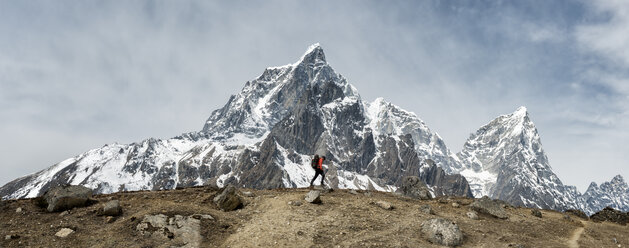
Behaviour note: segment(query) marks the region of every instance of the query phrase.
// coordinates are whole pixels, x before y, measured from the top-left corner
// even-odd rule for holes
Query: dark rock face
[[[440,218],[432,219],[423,222],[421,226],[422,231],[430,242],[440,245],[454,247],[462,244],[463,240],[463,234],[457,225],[451,221],[446,219]]]
[[[223,189],[218,195],[214,197],[213,201],[221,210],[226,211],[231,211],[236,209],[242,206],[242,200],[237,194],[237,190],[233,185],[229,185]]]
[[[459,174],[447,174],[442,168],[438,167],[434,161],[427,159],[425,163],[428,165],[423,168],[425,168],[420,175],[420,178],[429,185],[435,187],[435,195],[438,196],[452,195],[453,196],[464,196],[472,198],[474,197],[472,193],[469,185],[465,177],[464,177]]]
[[[50,212],[59,212],[77,207],[81,207],[86,206],[90,197],[92,196],[92,190],[83,186],[71,185],[67,186],[63,186],[54,188],[45,193],[43,197],[48,205],[46,209]]]
[[[470,205],[470,209],[471,209],[480,213],[482,213],[487,214],[500,219],[507,219],[508,215],[504,209],[500,206],[501,205],[486,196],[476,200],[471,204]]]
[[[617,223],[622,225],[626,225],[629,221],[629,215],[626,213],[617,210],[610,207],[607,207],[602,210],[598,212],[591,216],[590,217],[591,220],[596,221],[605,221]]]
[[[419,177],[413,176],[408,176],[403,179],[401,187],[400,186],[399,191],[405,196],[417,199],[426,200],[433,199],[428,189],[424,183]]]

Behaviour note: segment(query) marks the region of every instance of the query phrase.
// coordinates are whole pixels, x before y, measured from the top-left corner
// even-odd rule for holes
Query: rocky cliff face
[[[326,182],[333,187],[394,191],[403,177],[410,175],[421,176],[432,188],[435,194],[471,195],[465,178],[450,175],[436,166],[459,168],[457,158],[446,147],[442,139],[430,130],[416,115],[380,99],[370,103],[364,103],[355,88],[329,65],[320,46],[314,44],[296,63],[284,66],[267,68],[260,77],[246,83],[241,92],[231,97],[225,106],[212,112],[201,131],[181,135],[167,140],[149,139],[134,144],[111,144],[87,152],[59,163],[45,170],[16,180],[0,188],[2,198],[18,198],[38,196],[53,186],[64,184],[78,184],[96,189],[97,194],[123,191],[168,189],[214,183],[220,186],[230,184],[261,189],[284,187],[306,187],[314,173],[309,166],[311,155],[317,153],[328,157]],[[428,169],[420,169],[422,161],[429,158],[436,162]]]

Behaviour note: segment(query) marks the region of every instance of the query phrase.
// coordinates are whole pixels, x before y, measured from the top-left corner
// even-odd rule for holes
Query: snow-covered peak
[[[624,178],[620,175],[618,175],[614,177],[610,182],[611,184],[618,185],[626,185]]]
[[[315,63],[320,62],[327,63],[326,60],[325,55],[322,48],[319,43],[314,43],[316,44],[311,45],[300,59],[296,64],[311,63]]]
[[[301,65],[325,64],[328,64],[323,50],[319,43],[314,44],[309,46],[305,53],[294,63],[281,66],[268,67],[267,70],[285,69],[290,68],[295,68]]]
[[[517,117],[524,117],[528,115],[528,112],[526,107],[524,106],[520,106],[512,115],[512,116]]]

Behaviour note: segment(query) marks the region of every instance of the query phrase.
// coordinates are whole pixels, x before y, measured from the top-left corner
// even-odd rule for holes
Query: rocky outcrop
[[[507,219],[508,215],[504,209],[504,208],[500,206],[500,204],[486,196],[476,200],[471,204],[470,205],[470,209],[471,209],[479,213],[483,213],[501,219]]]
[[[629,216],[628,214],[610,207],[607,207],[591,216],[590,215],[590,219],[594,221],[605,221],[617,223],[622,225],[626,225],[629,221]]]
[[[117,216],[121,214],[122,214],[122,207],[120,206],[120,202],[117,200],[112,200],[105,203],[102,210],[102,214],[108,216]]]
[[[315,204],[319,204],[322,202],[320,198],[320,196],[321,192],[318,190],[312,190],[307,194],[306,194],[305,198],[304,198],[307,202]]]
[[[434,188],[434,192],[435,196],[463,196],[473,198],[473,194],[466,178],[458,174],[448,174],[431,159],[425,159],[421,168],[420,178],[427,184]]]
[[[170,244],[169,247],[175,246],[178,247],[201,247],[201,243],[202,239],[201,234],[201,220],[212,220],[213,218],[208,215],[200,215],[200,214],[188,216],[175,215],[173,218],[162,214],[157,215],[145,215],[142,221],[136,226],[136,230],[143,235],[150,238],[160,240],[166,244]]]
[[[403,179],[400,188],[397,190],[405,196],[417,199],[425,200],[432,199],[432,197],[429,190],[423,181],[419,177],[415,176],[408,176]]]
[[[463,240],[463,234],[457,225],[451,221],[446,219],[440,218],[432,219],[423,222],[421,226],[421,230],[430,242],[440,245],[448,246],[452,247],[457,246],[462,244]]]
[[[77,207],[83,207],[87,205],[89,200],[92,195],[92,190],[83,186],[73,185],[62,186],[53,188],[44,194],[43,198],[47,206],[47,211],[52,212],[59,212]]]
[[[214,197],[213,201],[221,210],[226,211],[231,211],[237,209],[243,205],[242,199],[237,194],[237,189],[233,185],[229,185],[224,188]]]

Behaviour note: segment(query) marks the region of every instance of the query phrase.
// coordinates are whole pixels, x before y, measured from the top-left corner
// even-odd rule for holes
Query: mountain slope
[[[441,183],[433,188],[437,195],[446,192],[471,196],[465,177],[456,178],[456,184],[448,185],[449,180],[436,180],[446,175],[442,170],[420,170],[422,160],[430,158],[443,168],[459,168],[457,158],[449,151],[440,137],[434,133],[415,115],[380,99],[370,103],[364,103],[354,87],[328,64],[322,48],[316,43],[295,63],[278,67],[267,68],[260,77],[246,83],[241,92],[230,97],[225,106],[212,112],[201,131],[188,133],[166,140],[150,139],[130,144],[113,144],[92,150],[57,164],[47,169],[13,181],[0,188],[2,198],[18,198],[38,196],[51,187],[62,184],[79,184],[94,188],[97,193],[108,193],[121,191],[169,189],[210,183],[221,186],[228,183],[260,189],[284,187],[306,187],[314,173],[308,166],[311,155],[316,153],[328,156],[326,183],[333,187],[394,191],[402,177],[409,175],[421,176],[428,181]]]

